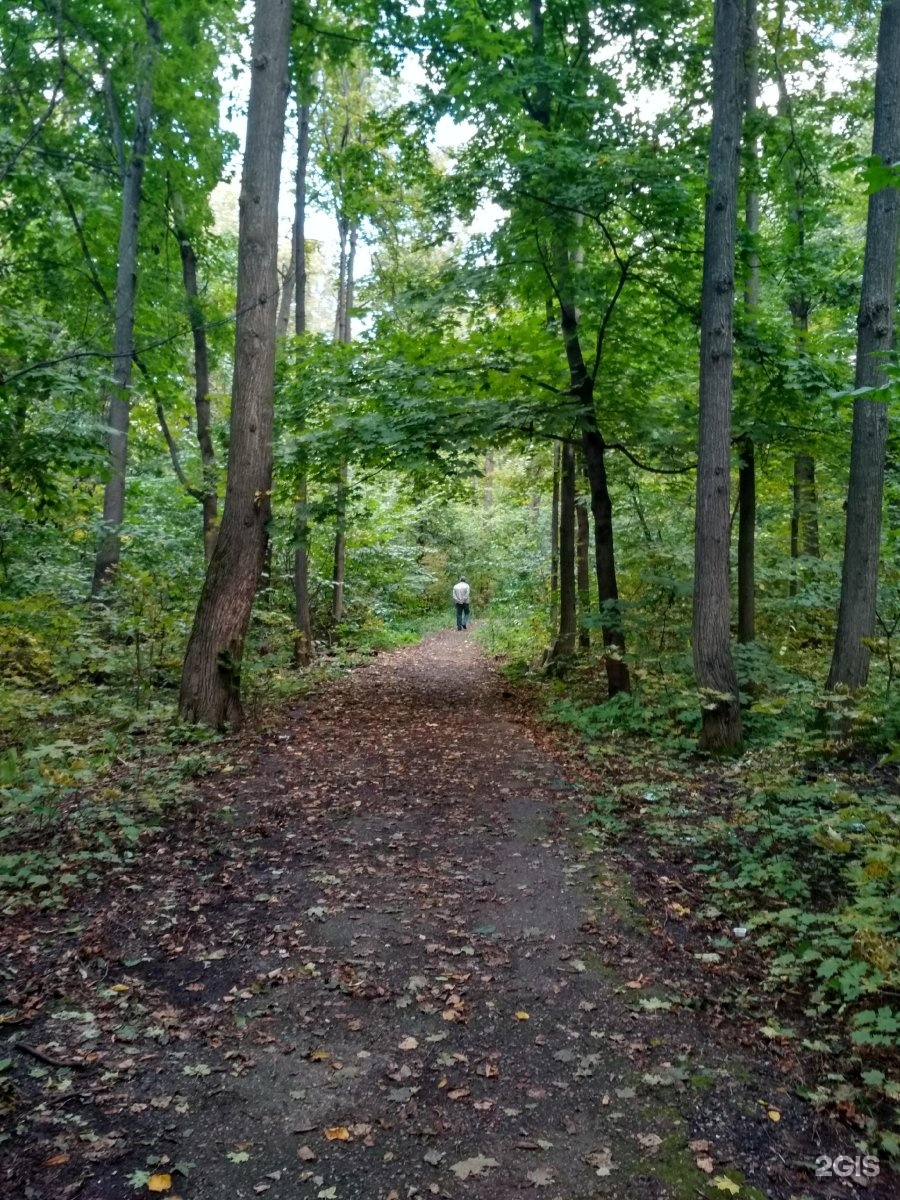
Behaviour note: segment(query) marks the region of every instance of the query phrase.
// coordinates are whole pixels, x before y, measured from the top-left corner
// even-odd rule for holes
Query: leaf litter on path
[[[592,887],[597,865],[569,831],[580,813],[578,792],[560,784],[558,764],[528,735],[493,668],[475,645],[439,635],[355,671],[285,715],[281,730],[250,731],[231,741],[231,769],[201,781],[191,815],[140,847],[80,915],[43,913],[38,931],[14,919],[0,932],[10,969],[10,1012],[28,1014],[29,1044],[52,1046],[52,1057],[85,1059],[74,1085],[69,1068],[43,1064],[38,1074],[10,1052],[11,1132],[0,1180],[55,1196],[87,1179],[91,1200],[120,1200],[120,1181],[130,1172],[170,1182],[192,1200],[222,1200],[251,1159],[268,1200],[292,1200],[302,1194],[369,1199],[461,1184],[478,1200],[554,1187],[561,1196],[591,1194],[601,1180],[654,1179],[661,1147],[677,1143],[688,1167],[707,1173],[713,1158],[700,1135],[715,1129],[716,1161],[740,1164],[774,1200],[802,1192],[802,1172],[769,1178],[770,1162],[797,1160],[798,1111],[779,1070],[757,1079],[752,1065],[692,1013],[637,994],[652,985],[672,990],[671,968],[622,916],[610,885]],[[163,1138],[172,1158],[147,1165],[146,1148]],[[744,1112],[756,1110],[759,1120],[743,1146]],[[706,1182],[723,1192],[740,1186],[722,1174]],[[12,1044],[23,1035],[12,1023],[2,1027]],[[76,1133],[87,1119],[93,1140]]]

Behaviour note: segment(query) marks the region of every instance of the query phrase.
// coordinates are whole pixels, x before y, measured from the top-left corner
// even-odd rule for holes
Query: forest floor
[[[893,1176],[855,1182],[814,1178],[816,1156],[855,1153],[848,1133],[807,1107],[795,1094],[797,1064],[716,1007],[717,978],[671,937],[664,914],[635,895],[624,864],[585,834],[586,791],[573,780],[471,635],[450,630],[357,669],[284,713],[274,731],[235,736],[228,766],[196,784],[196,799],[179,823],[142,842],[134,864],[64,912],[12,917],[3,927],[5,1062],[0,1065],[5,1140],[0,1145],[0,1194],[15,1200],[115,1200],[155,1193],[191,1200],[406,1200],[434,1195],[455,1200],[507,1200],[539,1194],[548,1200],[897,1195]]]

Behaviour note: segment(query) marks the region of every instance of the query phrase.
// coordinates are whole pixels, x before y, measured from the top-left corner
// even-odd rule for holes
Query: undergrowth
[[[809,1098],[836,1106],[879,1150],[900,1157],[900,1126],[894,1124],[900,1085],[894,1072],[900,1027],[900,823],[897,806],[897,708],[889,692],[870,698],[852,713],[859,736],[853,745],[830,739],[822,715],[836,699],[815,694],[808,681],[786,678],[745,696],[748,750],[728,764],[702,759],[696,752],[697,695],[676,676],[665,686],[639,681],[635,693],[601,704],[556,695],[549,698],[549,719],[578,735],[590,759],[598,765],[615,760],[623,769],[607,774],[622,781],[594,799],[593,825],[609,844],[638,842],[663,863],[675,861],[692,875],[705,902],[693,916],[710,932],[711,946],[734,946],[736,928],[753,966],[730,997],[758,1015],[764,1035],[801,1044],[826,1063]]]
[[[230,750],[222,735],[177,721],[177,700],[181,652],[188,633],[189,614],[167,605],[164,592],[147,573],[122,571],[113,600],[98,609],[43,593],[0,604],[0,913],[9,915],[24,908],[61,908],[71,903],[74,891],[131,862],[140,842],[192,804],[193,782],[222,763]],[[320,643],[313,667],[299,671],[292,661],[293,628],[284,608],[266,605],[264,596],[255,613],[243,675],[244,708],[251,729],[277,719],[277,705],[308,692],[326,678],[381,651],[416,641],[435,622],[409,620],[391,625],[373,613],[351,611],[347,621]]]

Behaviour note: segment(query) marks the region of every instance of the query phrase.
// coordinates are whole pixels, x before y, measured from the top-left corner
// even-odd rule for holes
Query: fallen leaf
[[[351,1140],[351,1134],[347,1127],[340,1126],[338,1127],[328,1127],[323,1130],[325,1138],[330,1141],[347,1141]]]
[[[500,1166],[496,1159],[479,1155],[458,1162],[452,1165],[450,1169],[461,1180],[467,1179],[473,1176],[480,1176],[487,1170]]]
[[[535,1188],[551,1186],[555,1181],[555,1176],[552,1168],[546,1167],[540,1167],[526,1174],[526,1178]]]
[[[644,988],[648,984],[652,982],[652,978],[641,974],[636,979],[626,982],[624,986],[629,989],[636,990]]]
[[[585,1163],[593,1168],[599,1177],[604,1177],[609,1175],[614,1166],[611,1155],[611,1149],[607,1148],[605,1150],[589,1153],[584,1159]]]
[[[147,1182],[147,1189],[152,1192],[160,1193],[165,1192],[170,1190],[172,1186],[172,1178],[170,1174],[166,1173],[159,1173],[151,1175]]]
[[[418,1041],[415,1037],[409,1036],[399,1043],[398,1050],[405,1051],[412,1051],[417,1049],[419,1045]]]
[[[767,1110],[767,1114],[770,1120],[774,1122],[779,1122],[781,1119],[781,1115],[780,1111],[774,1108],[770,1108]]]
[[[711,1148],[711,1144],[708,1140],[702,1139],[690,1141],[688,1144],[689,1150],[696,1152],[708,1152]]]
[[[650,1133],[648,1134],[637,1134],[636,1139],[644,1148],[652,1153],[656,1151],[662,1143],[663,1139],[657,1134]]]
[[[436,1149],[430,1149],[423,1155],[423,1161],[429,1165],[438,1166],[446,1156],[445,1152],[440,1151]]]
[[[306,1162],[312,1162],[316,1161],[317,1157],[315,1153],[307,1144],[298,1148],[297,1155],[300,1160]]]
[[[515,1019],[519,1021],[526,1021],[530,1019],[530,1014],[523,1010],[517,1010],[514,1015]]]
[[[730,1194],[735,1195],[740,1192],[740,1186],[727,1177],[723,1176],[716,1176],[711,1182],[713,1187]]]
[[[71,1156],[67,1153],[59,1153],[48,1158],[44,1162],[44,1166],[50,1166],[63,1165],[69,1162]]]
[[[708,1174],[712,1174],[714,1167],[714,1163],[712,1158],[708,1156],[698,1156],[695,1161],[697,1168]]]

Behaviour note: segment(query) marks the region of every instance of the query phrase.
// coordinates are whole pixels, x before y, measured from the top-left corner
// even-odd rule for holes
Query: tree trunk
[[[294,652],[295,663],[307,667],[314,658],[314,646],[309,588],[309,542],[307,453],[305,445],[299,451],[297,495],[294,512],[294,585],[296,634]],[[295,297],[295,334],[299,337],[306,333],[306,302],[307,272],[305,246],[305,213],[309,151],[309,123],[310,111],[308,103],[298,103],[298,157],[296,179],[294,233],[293,237]]]
[[[296,246],[297,230],[296,218],[293,227],[291,253],[290,260],[281,277],[281,291],[276,322],[276,334],[279,339],[286,337],[290,326],[290,312],[292,296],[295,290],[294,283],[297,257]]]
[[[714,750],[739,747],[742,735],[738,687],[731,651],[729,576],[730,461],[735,250],[740,152],[744,14],[742,0],[716,0],[714,11],[713,69],[713,110],[706,209],[701,318],[699,441],[696,498],[693,652],[696,681],[703,695],[701,747]]]
[[[630,675],[622,657],[625,647],[615,565],[611,502],[604,459],[605,445],[597,424],[594,390],[596,377],[588,372],[580,343],[579,318],[568,238],[562,215],[557,215],[557,227],[553,234],[551,247],[555,278],[553,282],[560,309],[560,321],[570,378],[570,393],[578,402],[578,416],[591,495],[591,508],[594,518],[595,558],[609,697],[630,689]],[[529,0],[532,48],[538,72],[536,86],[528,108],[533,119],[546,130],[551,126],[551,93],[545,70],[545,23],[542,0]],[[579,26],[579,40],[585,42],[588,36],[588,24],[583,20]],[[608,319],[624,282],[622,277],[604,320]],[[590,60],[585,48],[581,58],[585,64]],[[577,266],[578,248],[573,256]]]
[[[344,609],[345,560],[346,552],[346,509],[348,474],[348,467],[346,461],[340,465],[336,497],[336,509],[333,572],[332,619],[335,625],[342,620]]]
[[[561,443],[557,440],[553,441],[552,472],[551,525],[551,542],[550,549],[551,565],[550,588],[550,626],[552,632],[557,626],[559,606],[559,532]]]
[[[483,476],[483,491],[482,502],[485,510],[490,510],[493,504],[493,487],[494,461],[492,453],[488,452],[485,457],[484,461]]]
[[[840,686],[855,690],[868,682],[870,651],[865,641],[873,636],[875,626],[888,416],[886,398],[863,395],[854,400],[851,453],[840,605],[832,660],[827,685],[830,690]],[[881,388],[887,381],[883,364],[892,347],[894,305],[896,300],[898,234],[900,230],[900,190],[887,186],[869,196],[865,257],[859,312],[855,388]],[[900,158],[900,0],[883,0],[877,54],[873,154],[884,164],[896,164]]]
[[[746,143],[750,169],[746,186],[745,213],[746,230],[750,243],[745,266],[745,310],[748,333],[755,333],[760,295],[759,259],[755,242],[759,233],[760,213],[759,195],[756,190],[759,150],[754,123],[756,115],[759,89],[757,0],[746,0],[747,69],[745,99]],[[737,579],[738,621],[738,641],[746,644],[755,640],[755,533],[756,511],[756,466],[755,449],[751,435],[746,432],[740,440]],[[748,406],[752,420],[756,399],[755,364],[747,363]]]
[[[346,547],[346,511],[349,470],[347,462],[343,461],[339,468],[336,496],[336,521],[334,547],[332,618],[336,625],[343,618]],[[355,219],[344,223],[347,233],[347,249],[342,248],[341,257],[342,277],[339,284],[339,293],[335,327],[337,340],[349,344],[352,339],[352,320],[351,313],[354,295],[354,276],[358,229],[358,223]]]
[[[218,506],[216,458],[212,435],[208,348],[204,318],[200,301],[197,271],[197,257],[185,226],[183,208],[178,199],[174,196],[173,204],[176,226],[175,230],[182,264],[182,274],[192,329],[194,354],[196,434],[200,452],[203,482],[202,493],[203,532],[205,560],[210,562],[218,531]]]
[[[756,492],[755,448],[752,438],[746,435],[739,440],[740,463],[738,481],[738,499],[739,509],[737,569],[738,583],[738,641],[745,644],[755,640],[755,540]]]
[[[127,449],[130,418],[130,395],[134,349],[135,304],[137,285],[137,257],[142,185],[149,144],[152,115],[153,76],[159,40],[159,27],[148,16],[146,49],[140,66],[135,105],[135,120],[130,163],[123,164],[123,195],[118,246],[112,385],[106,396],[108,426],[109,476],[104,488],[103,532],[96,556],[91,595],[99,594],[118,564],[121,552],[121,526],[124,516]]]
[[[593,418],[593,396],[587,420],[589,426],[582,434],[584,455],[591,493],[591,511],[594,521],[595,566],[598,585],[599,607],[605,654],[608,690],[610,698],[620,692],[631,692],[629,669],[622,657],[625,651],[625,641],[619,597],[615,561],[612,516],[612,505],[605,462],[605,444]]]
[[[555,664],[562,665],[574,656],[577,630],[576,566],[575,559],[576,453],[574,445],[569,441],[562,445],[561,461],[559,512],[559,552],[560,606],[558,631],[549,659],[551,666]]]
[[[240,209],[234,372],[226,497],[219,535],[210,561],[187,648],[181,684],[180,711],[184,719],[218,727],[241,722],[240,675],[247,629],[265,554],[271,506],[273,407],[276,336],[278,199],[287,89],[291,15],[291,0],[256,0],[250,90]]]
[[[577,563],[577,580],[579,619],[579,647],[584,650],[590,649],[590,631],[586,622],[590,615],[590,532],[588,508],[583,496],[579,496],[576,501],[577,545],[576,557]]]

